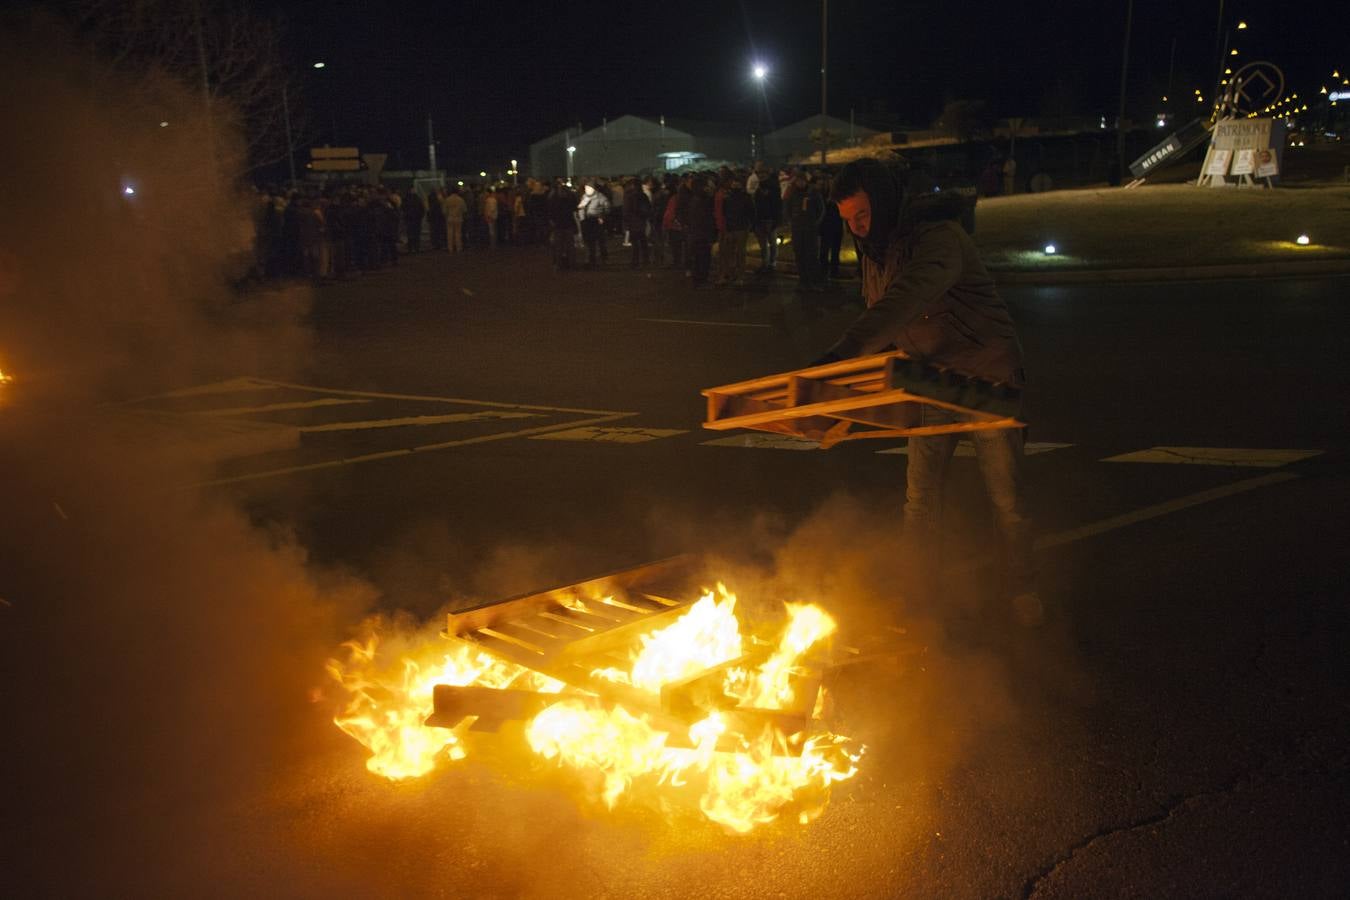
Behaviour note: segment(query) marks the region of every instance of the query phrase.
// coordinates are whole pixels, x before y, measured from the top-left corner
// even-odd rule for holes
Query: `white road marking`
[[[1024,447],[1024,455],[1032,456],[1075,445],[1067,443],[1043,442],[1028,442]],[[955,448],[954,456],[964,458],[977,458],[973,444],[963,439]],[[908,455],[908,445],[875,451],[879,454],[885,454]]]
[[[251,379],[254,384],[314,393],[365,398],[431,402],[493,408],[581,414],[590,416],[631,415],[636,413],[621,413],[615,411],[487,401],[449,397],[335,389],[317,387],[269,380]]]
[[[791,436],[759,432],[751,432],[700,442],[704,446],[721,446],[754,449],[800,450],[814,450],[819,448],[820,442]]]
[[[280,403],[249,407],[218,408],[186,411],[178,414],[199,417],[239,417],[254,414],[343,405],[366,404],[372,401],[365,399],[351,399],[326,398],[318,400]]]
[[[638,321],[668,324],[677,324],[703,326],[724,327],[754,328],[769,329],[773,327],[769,324],[694,320],[659,318],[638,318]]]
[[[549,440],[630,444],[650,441],[688,432],[680,429],[662,429],[631,427],[573,427],[534,436],[531,440]]]
[[[1149,506],[1082,526],[1042,537],[1035,544],[1037,550],[1043,550],[1084,539],[1224,498],[1271,485],[1291,481],[1300,477],[1297,473],[1279,472],[1256,477],[1187,495],[1173,500]]]
[[[540,414],[516,411],[480,411],[482,412],[459,413],[431,416],[413,416],[397,418],[360,421],[343,421],[298,427],[298,431],[305,433],[315,433],[414,426],[427,426],[447,423],[539,417]]]
[[[218,382],[179,389],[163,393],[120,402],[114,405],[131,405],[156,399],[171,398],[268,390],[276,390],[280,386],[261,382],[249,377],[237,377]]]
[[[614,413],[590,419],[542,426],[414,447],[367,454],[354,457],[325,461],[202,481],[188,487],[205,487],[232,484],[278,476],[338,467],[409,455],[416,453],[531,436],[553,430],[597,425],[633,416],[638,413]]]
[[[1321,450],[1221,448],[1187,447],[1170,447],[1161,446],[1105,458],[1102,462],[1135,463],[1186,464],[1237,467],[1278,468],[1294,462],[1320,455]]]

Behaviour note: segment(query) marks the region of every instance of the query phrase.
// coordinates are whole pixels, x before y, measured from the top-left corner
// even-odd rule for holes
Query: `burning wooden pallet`
[[[899,350],[788,372],[703,390],[708,404],[704,427],[712,430],[753,429],[818,440],[824,448],[850,439],[907,437],[1024,426],[1016,417],[1020,401],[1020,389],[1005,383],[996,383],[912,359]],[[921,408],[926,405],[960,414],[971,420],[939,425],[920,425]]]
[[[550,590],[483,605],[448,615],[445,637],[468,644],[496,658],[564,683],[564,694],[468,685],[436,685],[433,692],[434,711],[425,724],[453,728],[473,716],[472,731],[496,731],[507,721],[526,721],[569,694],[646,716],[653,726],[671,734],[672,744],[684,743],[690,725],[718,710],[732,733],[755,737],[769,725],[788,735],[806,731],[815,712],[823,680],[834,663],[824,651],[816,654],[793,675],[795,702],[790,709],[758,709],[741,707],[721,689],[727,670],[763,663],[772,648],[752,638],[742,657],[721,663],[680,681],[662,685],[659,696],[605,676],[605,671],[630,666],[643,636],[670,625],[690,611],[699,568],[695,557],[684,555]]]

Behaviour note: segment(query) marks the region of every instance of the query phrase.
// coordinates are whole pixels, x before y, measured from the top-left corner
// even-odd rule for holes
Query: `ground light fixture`
[[[1300,234],[1296,239],[1295,243],[1301,246],[1306,246],[1310,244],[1310,237],[1306,234]]]
[[[1047,243],[1043,249],[1044,254],[1048,256],[1055,255],[1058,251],[1057,246],[1053,243]]]

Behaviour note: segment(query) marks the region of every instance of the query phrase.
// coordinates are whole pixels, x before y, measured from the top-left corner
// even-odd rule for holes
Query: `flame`
[[[602,800],[611,808],[640,783],[699,791],[699,808],[710,819],[741,834],[778,817],[787,807],[796,806],[800,822],[808,822],[823,809],[831,785],[854,776],[863,749],[817,726],[824,692],[798,699],[793,679],[802,673],[801,657],[837,629],[827,612],[812,604],[786,604],[787,622],[768,653],[758,648],[763,644],[743,635],[735,613],[736,597],[719,583],[666,628],[643,636],[627,670],[616,667],[594,670],[591,676],[626,685],[650,697],[652,708],[660,708],[661,687],[725,668],[720,677],[728,708],[710,710],[692,725],[624,708],[592,693],[574,691],[534,716],[525,726],[525,738],[535,754],[594,777]],[[544,692],[561,692],[565,685],[531,670],[499,660],[464,643],[449,644],[438,637],[403,654],[397,665],[377,666],[377,638],[345,643],[346,661],[329,660],[329,672],[349,693],[348,703],[334,723],[373,751],[367,768],[390,779],[413,778],[429,772],[443,756],[459,759],[466,754],[461,729],[428,728],[422,724],[431,711],[434,684],[524,688]],[[811,716],[802,715],[804,730],[789,735],[767,723],[758,734],[744,734],[734,728],[736,709],[745,710],[745,721],[758,721],[751,710],[801,711],[798,702],[812,704]]]
[[[553,694],[562,691],[564,684],[520,666],[504,662],[461,642],[450,643],[433,634],[403,655],[395,666],[380,668],[378,635],[373,633],[363,639],[342,644],[346,659],[330,659],[326,667],[329,674],[348,694],[347,702],[333,723],[373,752],[366,764],[370,771],[396,781],[419,777],[430,772],[443,752],[455,760],[465,757],[461,733],[455,730],[425,726],[424,722],[433,710],[433,689],[436,684],[462,685],[477,684],[497,688],[518,687]]]

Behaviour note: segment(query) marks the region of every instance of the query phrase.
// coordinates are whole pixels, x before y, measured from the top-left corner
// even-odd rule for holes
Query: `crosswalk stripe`
[[[267,404],[259,406],[247,407],[218,408],[187,411],[184,415],[204,417],[226,417],[324,407],[343,405],[364,404],[370,403],[370,400],[358,399],[323,398],[317,400]]]
[[[597,427],[589,426],[560,430],[532,436],[531,440],[545,440],[627,444],[646,442],[685,433],[683,429],[666,429],[631,427]]]
[[[1121,454],[1105,458],[1102,462],[1175,464],[1237,467],[1278,468],[1289,464],[1320,455],[1321,450],[1225,448],[1182,447],[1157,446],[1148,449]]]
[[[446,441],[419,446],[370,453],[357,456],[322,461],[201,481],[186,487],[199,488],[234,484],[294,474],[352,465],[406,456],[413,454],[512,439],[531,437],[560,427],[556,423],[533,428],[477,436],[470,438]],[[585,420],[580,424],[587,425],[618,420],[636,414],[620,412]]]
[[[750,432],[701,442],[701,446],[717,446],[753,449],[799,450],[814,450],[819,448],[820,442],[791,436],[759,432]]]

